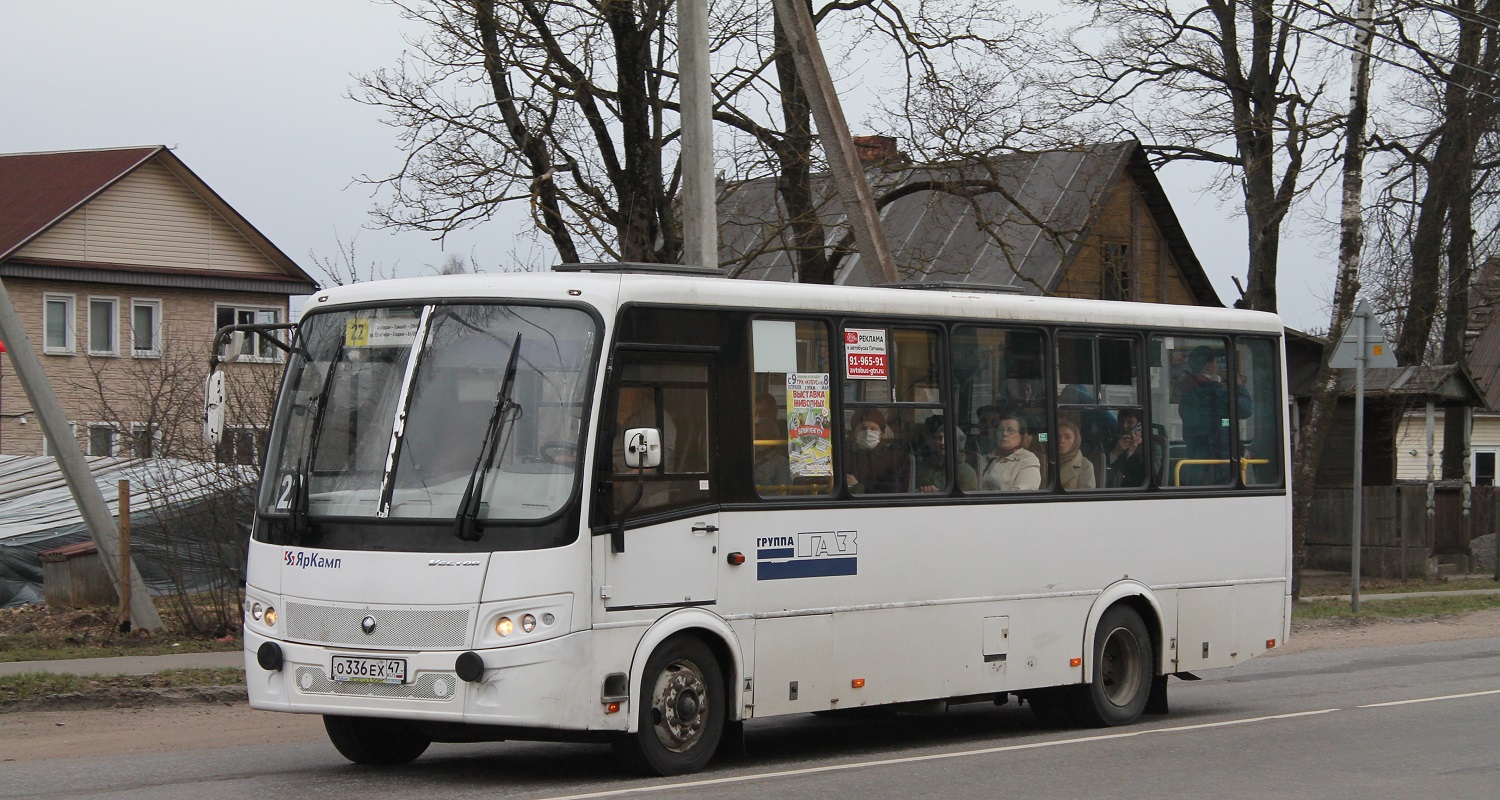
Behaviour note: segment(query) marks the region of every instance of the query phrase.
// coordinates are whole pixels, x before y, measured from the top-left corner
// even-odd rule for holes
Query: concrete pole
[[[130,597],[131,616],[136,627],[154,631],[163,627],[160,617],[136,568],[131,564],[131,590],[122,591],[118,534],[114,519],[97,484],[93,479],[75,438],[70,432],[65,413],[41,366],[24,327],[3,284],[0,280],[0,336],[5,342],[20,382],[40,423],[99,554],[100,560],[122,599]]]
[[[678,0],[678,18],[679,89],[681,94],[682,160],[682,212],[684,231],[683,265],[718,267],[717,241],[716,194],[713,157],[711,77],[708,48],[708,0]]]
[[[807,0],[773,0],[774,10],[783,25],[798,74],[802,77],[822,145],[865,269],[872,284],[895,283],[899,280],[870,188],[859,160],[817,38]]]

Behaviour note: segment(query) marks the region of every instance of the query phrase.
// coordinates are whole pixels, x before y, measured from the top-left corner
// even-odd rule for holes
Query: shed
[[[48,550],[38,554],[43,570],[45,601],[48,606],[80,608],[112,604],[117,596],[94,543],[87,541]]]

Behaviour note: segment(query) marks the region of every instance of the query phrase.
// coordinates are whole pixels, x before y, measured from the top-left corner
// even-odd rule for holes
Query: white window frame
[[[87,425],[86,450],[86,455],[93,457],[103,456],[112,457],[118,455],[121,447],[121,430],[116,424],[105,422],[98,422]],[[110,434],[109,452],[102,454],[93,452],[93,439],[94,431],[107,430]]]
[[[120,326],[119,321],[120,301],[118,297],[104,296],[88,296],[88,301],[86,349],[90,356],[118,356],[120,351]],[[110,307],[109,331],[110,341],[108,349],[95,349],[93,340],[95,307],[96,303],[108,303]]]
[[[42,340],[44,354],[71,355],[76,352],[76,296],[72,294],[44,293],[43,300]],[[64,342],[60,345],[52,343],[48,338],[48,325],[51,303],[64,303],[66,320],[64,331]]]
[[[1478,474],[1477,465],[1479,454],[1490,454],[1494,456],[1496,468],[1493,485],[1500,485],[1500,448],[1488,446],[1471,447],[1468,474],[1471,485],[1477,485]]]
[[[133,358],[159,358],[162,354],[162,307],[162,301],[158,299],[133,299],[131,303],[130,328],[131,336],[130,347]],[[136,341],[136,312],[138,308],[152,308],[152,320],[151,341],[154,346],[148,349],[139,349],[135,347]]]
[[[42,456],[54,456],[56,455],[52,448],[52,445],[44,430],[42,438]],[[76,446],[77,438],[77,431],[78,423],[75,421],[68,421],[69,432]]]
[[[214,309],[214,319],[215,331],[220,327],[219,316],[221,311],[227,309],[232,310],[237,324],[242,313],[249,311],[254,322],[262,322],[261,316],[269,313],[273,318],[268,324],[281,323],[284,319],[285,313],[283,309],[276,307],[226,303],[216,303]],[[273,346],[269,346],[270,356],[261,355],[260,337],[255,334],[247,334],[244,339],[244,347],[239,360],[244,362],[276,363],[281,360],[281,351]],[[227,344],[220,351],[220,357],[224,356],[228,353]]]

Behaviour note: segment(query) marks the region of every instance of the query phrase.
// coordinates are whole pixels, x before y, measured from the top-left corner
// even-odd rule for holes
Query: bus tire
[[[1079,687],[1073,716],[1083,725],[1094,727],[1107,727],[1131,724],[1140,719],[1150,696],[1154,669],[1151,636],[1138,612],[1126,605],[1115,605],[1107,610],[1101,618],[1094,641],[1091,682]]]
[[[718,661],[709,647],[695,637],[679,636],[664,642],[650,657],[643,672],[640,696],[637,701],[638,731],[616,740],[614,749],[628,767],[648,775],[665,776],[692,773],[704,768],[718,747],[726,719],[725,688]]]
[[[379,766],[395,766],[407,764],[419,757],[430,746],[430,739],[420,734],[410,725],[400,720],[324,715],[325,729],[332,744],[349,761],[359,764]]]

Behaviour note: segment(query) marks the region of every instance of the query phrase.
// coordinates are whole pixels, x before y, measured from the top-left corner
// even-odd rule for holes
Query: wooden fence
[[[1361,575],[1373,577],[1410,578],[1434,575],[1447,564],[1457,571],[1472,571],[1470,540],[1495,532],[1500,491],[1495,487],[1475,487],[1470,490],[1469,514],[1464,515],[1462,487],[1452,481],[1434,486],[1432,510],[1429,515],[1427,484],[1406,484],[1365,488],[1362,526]],[[1350,564],[1353,490],[1349,488],[1315,489],[1311,522],[1307,537],[1307,568],[1349,571]]]

